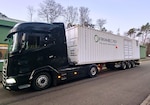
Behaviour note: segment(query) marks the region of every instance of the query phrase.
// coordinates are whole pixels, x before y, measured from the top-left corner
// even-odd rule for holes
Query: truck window
[[[28,39],[26,43],[26,49],[35,49],[40,48],[40,36],[38,36],[28,35]]]
[[[55,40],[52,36],[51,34],[44,34],[44,43],[43,41],[44,45],[45,46],[50,45],[54,45],[55,44]]]

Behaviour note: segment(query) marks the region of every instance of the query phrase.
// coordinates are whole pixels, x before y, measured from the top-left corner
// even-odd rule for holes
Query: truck
[[[56,85],[61,82],[64,81],[81,78],[82,77],[94,77],[97,75],[98,71],[102,70],[102,67],[105,66],[109,69],[119,68],[123,70],[129,69],[139,64],[140,55],[139,52],[139,45],[138,41],[124,36],[115,35],[107,32],[103,32],[95,29],[78,25],[70,28],[66,29],[63,23],[54,23],[30,22],[26,22],[24,23],[20,23],[14,26],[11,30],[6,39],[4,39],[8,41],[8,56],[3,65],[2,76],[2,83],[4,88],[8,90],[15,90],[27,88],[31,87],[36,90],[43,90]]]

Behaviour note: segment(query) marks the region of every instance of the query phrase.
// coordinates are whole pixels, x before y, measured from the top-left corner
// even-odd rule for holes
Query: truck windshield
[[[51,35],[51,34],[46,33],[42,34],[44,33],[28,32],[17,32],[19,33],[12,34],[10,38],[9,39],[9,48],[8,48],[10,53],[15,53],[19,52],[19,53],[23,52],[27,50],[34,50],[46,47],[46,46],[55,44],[55,40],[54,39]]]
[[[19,34],[21,33],[15,33],[14,35],[13,33],[9,39],[9,44],[8,49],[10,53],[18,52],[20,49],[21,48],[20,43],[20,38],[23,37]]]

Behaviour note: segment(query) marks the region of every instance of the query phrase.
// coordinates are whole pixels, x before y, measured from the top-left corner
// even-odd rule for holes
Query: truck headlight
[[[7,80],[6,78],[6,83],[9,84],[15,84],[16,82],[17,81],[13,78],[8,78]]]

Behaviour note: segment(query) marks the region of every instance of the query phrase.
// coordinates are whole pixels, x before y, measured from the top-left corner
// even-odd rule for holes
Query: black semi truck
[[[6,40],[9,42],[8,49],[8,56],[3,65],[2,76],[2,83],[5,89],[12,90],[16,90],[31,87],[36,90],[42,90],[47,88],[53,85],[57,85],[59,82],[86,76],[93,77],[97,76],[97,71],[101,69],[104,63],[108,69],[120,68],[125,70],[136,66],[134,65],[139,64],[139,45],[137,41],[132,39],[115,35],[105,32],[101,32],[97,30],[90,28],[78,26],[70,27],[72,28],[65,30],[64,23],[52,23],[52,24],[36,22],[25,22],[27,23],[22,23],[15,25],[7,36]]]

